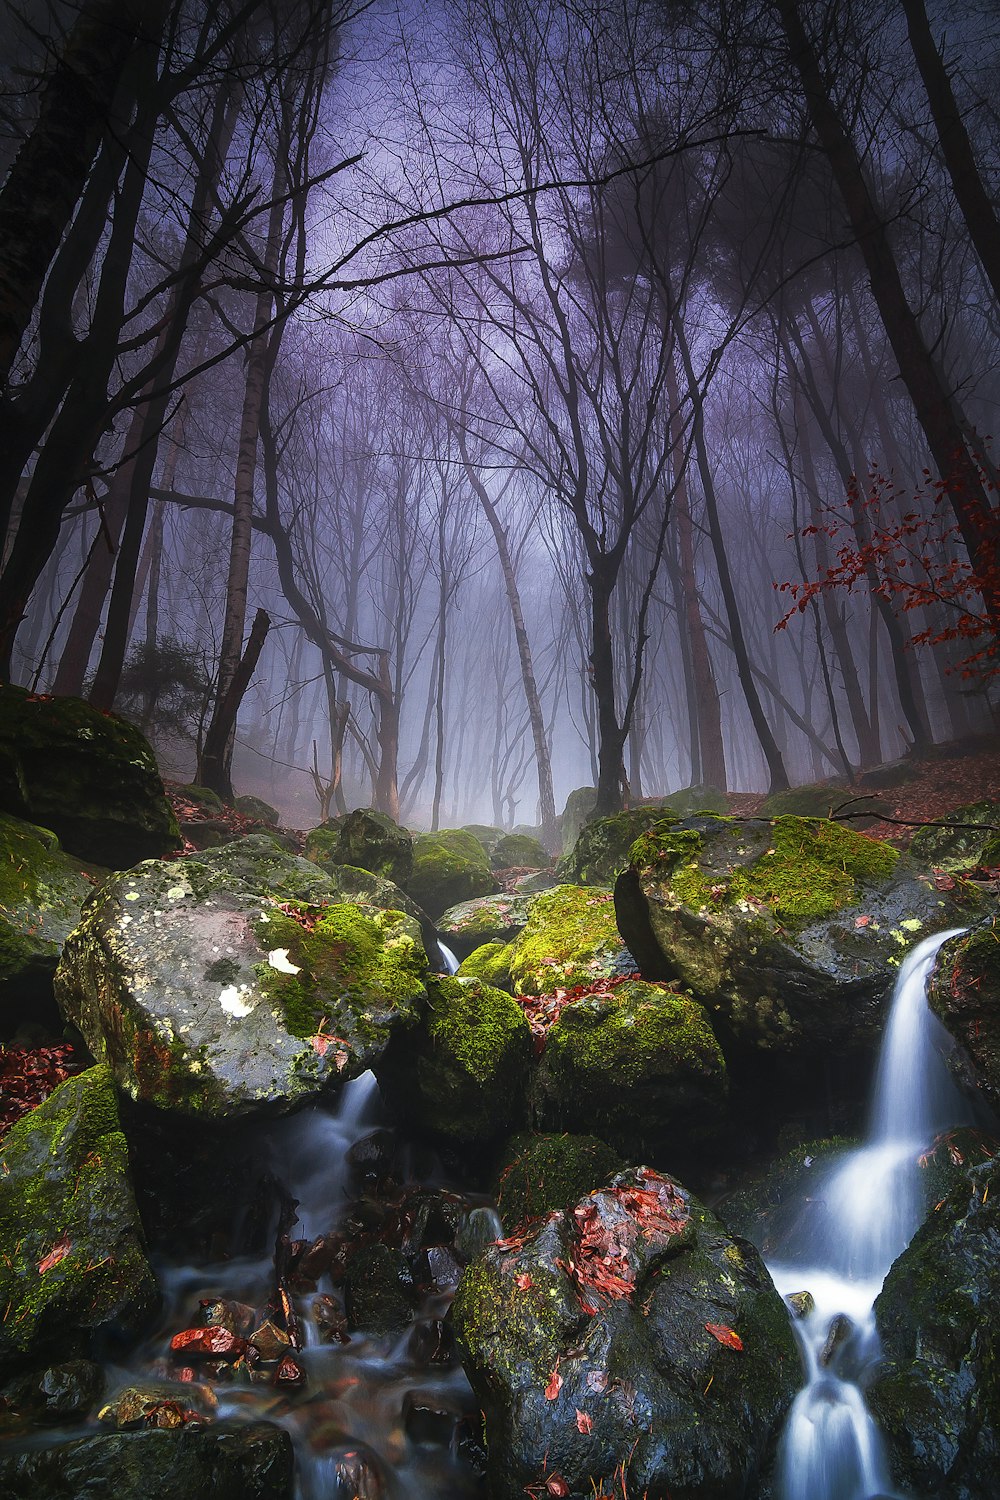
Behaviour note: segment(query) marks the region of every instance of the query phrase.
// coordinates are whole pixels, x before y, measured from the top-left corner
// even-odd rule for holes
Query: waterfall
[[[441,956],[443,967],[443,971],[450,975],[455,974],[459,967],[459,961],[450,948],[438,938],[437,945]]]
[[[862,1394],[865,1377],[879,1354],[872,1307],[891,1265],[913,1237],[922,1215],[919,1157],[942,1129],[965,1122],[969,1113],[949,1074],[943,1057],[952,1042],[927,1005],[926,984],[940,946],[961,929],[936,934],[917,945],[901,965],[881,1049],[866,1143],[835,1166],[814,1193],[825,1200],[830,1231],[820,1247],[788,1246],[788,1258],[770,1267],[777,1288],[786,1296],[808,1289],[813,1307],[796,1325],[806,1368],[806,1383],[793,1404],[781,1443],[779,1492],[783,1500],[877,1500],[892,1493],[881,1441]]]

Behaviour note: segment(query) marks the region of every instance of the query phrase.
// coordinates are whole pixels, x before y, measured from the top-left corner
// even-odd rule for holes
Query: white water
[[[452,975],[456,973],[459,967],[459,961],[450,948],[438,939],[438,947],[443,961],[444,969],[447,974]]]
[[[825,1202],[828,1231],[821,1247],[791,1245],[788,1260],[769,1266],[776,1285],[784,1296],[808,1289],[815,1301],[811,1313],[795,1323],[806,1367],[806,1384],[793,1404],[782,1440],[780,1459],[781,1500],[875,1500],[893,1494],[879,1434],[866,1407],[861,1388],[878,1352],[872,1307],[890,1267],[919,1226],[922,1204],[919,1158],[941,1130],[965,1122],[968,1112],[950,1077],[943,1057],[951,1040],[926,1003],[926,984],[939,947],[958,930],[935,935],[918,944],[902,963],[880,1054],[867,1144],[843,1159],[816,1189]],[[833,1324],[843,1333],[835,1351],[821,1362]]]

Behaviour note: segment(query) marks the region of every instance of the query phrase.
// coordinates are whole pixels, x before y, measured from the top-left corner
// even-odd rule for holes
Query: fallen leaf
[[[69,1237],[64,1235],[52,1248],[49,1252],[38,1264],[37,1268],[40,1275],[44,1275],[62,1261],[69,1253],[72,1247]]]
[[[855,918],[855,922],[854,924],[856,928],[864,928],[871,924],[873,918],[869,915],[861,915]]]
[[[602,1370],[592,1370],[588,1372],[586,1384],[590,1391],[600,1394],[606,1391],[608,1383],[608,1376],[606,1371]]]
[[[592,1427],[592,1419],[590,1415],[584,1412],[579,1409],[575,1409],[576,1423],[579,1432],[584,1435],[590,1434]]]
[[[558,1372],[558,1360],[557,1365],[552,1372],[545,1390],[545,1399],[549,1401],[555,1400],[558,1396],[563,1384],[563,1378]]]
[[[520,1273],[515,1276],[515,1284],[519,1290],[525,1291],[532,1287],[533,1283],[531,1276],[527,1273]]]
[[[705,1323],[705,1328],[721,1344],[738,1351],[743,1350],[743,1341],[737,1333],[727,1326],[713,1323]]]
[[[551,1495],[557,1497],[567,1497],[570,1493],[568,1485],[564,1478],[558,1474],[553,1474],[547,1479],[545,1487],[546,1491]]]

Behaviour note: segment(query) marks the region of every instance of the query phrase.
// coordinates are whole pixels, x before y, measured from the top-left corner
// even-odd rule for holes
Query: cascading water
[[[780,1448],[780,1493],[783,1500],[877,1500],[892,1493],[879,1433],[865,1405],[861,1388],[879,1353],[872,1308],[891,1264],[909,1242],[921,1219],[920,1157],[940,1131],[965,1122],[969,1115],[943,1060],[951,1040],[926,1003],[926,983],[938,950],[958,929],[927,938],[908,955],[900,970],[880,1055],[867,1143],[841,1161],[815,1191],[826,1201],[825,1230],[819,1245],[808,1235],[787,1247],[787,1258],[769,1267],[776,1285],[785,1296],[808,1290],[812,1305],[797,1325],[808,1377],[792,1408]]]
[[[455,974],[459,967],[459,960],[450,948],[438,939],[438,947],[442,958],[444,971],[450,975]]]

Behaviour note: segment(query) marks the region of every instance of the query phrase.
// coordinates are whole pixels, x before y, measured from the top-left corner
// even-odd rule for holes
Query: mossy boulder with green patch
[[[492,825],[468,824],[462,826],[462,831],[468,832],[479,841],[486,853],[490,853],[494,845],[505,836],[504,829]]]
[[[97,710],[80,699],[40,697],[13,686],[0,686],[0,810],[54,831],[68,853],[106,867],[123,868],[144,859],[168,855],[181,847],[180,830],[164,791],[153,752],[141,732],[124,719]]]
[[[636,966],[618,931],[612,892],[596,888],[562,884],[534,898],[526,925],[512,945],[509,967],[516,994],[529,995],[552,993],[557,987],[572,988],[632,972]]]
[[[509,943],[491,942],[479,946],[459,964],[458,977],[472,977],[481,979],[488,985],[508,991],[512,990],[513,984],[510,972],[510,962],[513,951],[513,945]]]
[[[278,827],[280,820],[280,815],[277,809],[261,798],[247,794],[235,797],[233,805],[236,811],[253,820],[271,827]]]
[[[561,852],[565,856],[571,851],[586,823],[593,818],[597,799],[597,790],[593,787],[582,787],[570,792],[560,819]]]
[[[318,867],[315,862],[291,853],[282,847],[270,833],[258,832],[228,841],[222,845],[187,855],[184,863],[197,863],[216,876],[281,901],[286,898],[304,901],[331,899],[338,894],[338,885],[330,873]]]
[[[519,868],[534,870],[545,869],[550,865],[549,855],[541,842],[532,836],[513,833],[502,836],[491,849],[490,854],[492,868],[496,870]]]
[[[390,816],[371,809],[356,809],[341,820],[333,841],[327,844],[323,854],[324,861],[361,868],[405,888],[413,869],[413,838],[407,830],[398,826]],[[313,838],[324,830],[313,830],[308,838]]]
[[[528,1219],[537,1218],[556,1210],[566,1210],[588,1194],[601,1187],[625,1166],[621,1157],[607,1142],[589,1134],[524,1133],[516,1135],[508,1143],[496,1186],[497,1207],[508,1235]]]
[[[672,816],[659,807],[642,807],[590,821],[584,826],[570,852],[560,860],[557,871],[560,879],[568,883],[611,887],[619,873],[628,867],[630,849],[641,834]]]
[[[806,784],[771,793],[765,798],[760,808],[760,816],[771,818],[788,815],[795,816],[828,819],[833,809],[848,801],[856,794],[841,785],[825,783]]]
[[[413,841],[413,871],[406,888],[415,901],[434,919],[454,905],[494,893],[498,889],[483,845],[472,834],[460,829],[448,829],[432,833],[418,834]]]
[[[662,807],[679,817],[686,817],[698,813],[727,813],[728,803],[725,793],[711,785],[702,783],[680,789],[662,798]]]
[[[882,1345],[883,1363],[867,1397],[888,1445],[894,1480],[911,1496],[937,1500],[993,1500],[1000,1466],[1000,1306],[996,1294],[1000,1279],[1000,1169],[995,1160],[972,1171],[927,1218],[906,1251],[894,1262],[875,1305],[875,1318]]]
[[[0,815],[0,1000],[5,1003],[44,993],[49,987],[65,939],[79,920],[82,904],[92,893],[97,876],[87,879],[81,863],[63,854],[53,833],[20,820]]]
[[[187,801],[210,812],[221,813],[225,811],[225,805],[221,797],[211,789],[193,784],[180,784],[175,789],[178,796]]]
[[[548,1032],[536,1082],[535,1107],[538,1124],[545,1129],[590,1130],[604,1137],[628,1158],[658,1161],[690,1159],[693,1146],[718,1135],[724,1122],[727,1081],[725,1061],[702,1006],[690,998],[641,981],[629,981],[567,1004]]]
[[[986,898],[966,886],[944,893],[891,846],[868,838],[835,821],[784,816],[773,820],[704,817],[655,826],[632,846],[630,868],[617,880],[615,897],[620,929],[646,977],[677,980],[705,1004],[728,1059],[766,1051],[799,1062],[843,1047],[868,1051],[876,1045],[900,960],[912,943],[937,931],[962,924],[983,907]]]
[[[420,1025],[388,1047],[374,1067],[382,1094],[392,1114],[406,1127],[454,1146],[475,1148],[506,1134],[526,1119],[526,1095],[535,1057],[530,1029],[519,1004],[509,995],[474,978],[442,977],[428,981],[426,1001],[420,1006]]]
[[[120,1125],[110,1070],[100,1065],[66,1081],[12,1127],[0,1145],[0,1297],[5,1310],[0,1326],[0,1371],[56,1353],[63,1357],[79,1352],[96,1331],[135,1330],[158,1306],[157,1284],[146,1258],[143,1234],[129,1176],[128,1150]]]
[[[928,998],[931,1007],[960,1046],[961,1051],[950,1060],[953,1070],[967,1093],[978,1093],[986,1099],[995,1114],[1000,1115],[1000,920],[991,914],[964,933],[950,940],[939,949],[928,987]]]
[[[466,1268],[453,1303],[452,1316],[468,1379],[485,1415],[490,1493],[498,1500],[518,1500],[526,1491],[543,1493],[548,1477],[559,1474],[573,1497],[605,1493],[722,1497],[755,1494],[802,1373],[786,1310],[753,1246],[730,1238],[720,1223],[672,1179],[641,1167],[617,1176],[610,1185],[524,1229],[524,1238],[512,1247],[491,1246]]]
[[[438,919],[437,928],[443,939],[459,958],[463,959],[485,943],[510,943],[526,925],[534,896],[501,893],[458,904],[450,908]]]
[[[925,826],[917,830],[908,846],[911,857],[926,868],[938,869],[948,873],[958,873],[982,866],[993,868],[1000,864],[1000,803],[983,800],[956,808],[940,819],[936,820],[937,824],[971,824],[975,827],[941,826]]]
[[[55,979],[56,996],[64,1016],[79,1028],[94,1055],[108,1062],[120,1087],[144,1102],[183,1113],[225,1116],[284,1110],[367,1070],[396,1030],[414,1025],[428,965],[416,923],[402,913],[332,901],[278,901],[198,858],[167,864],[151,861],[109,879],[90,903],[65,948]]]

